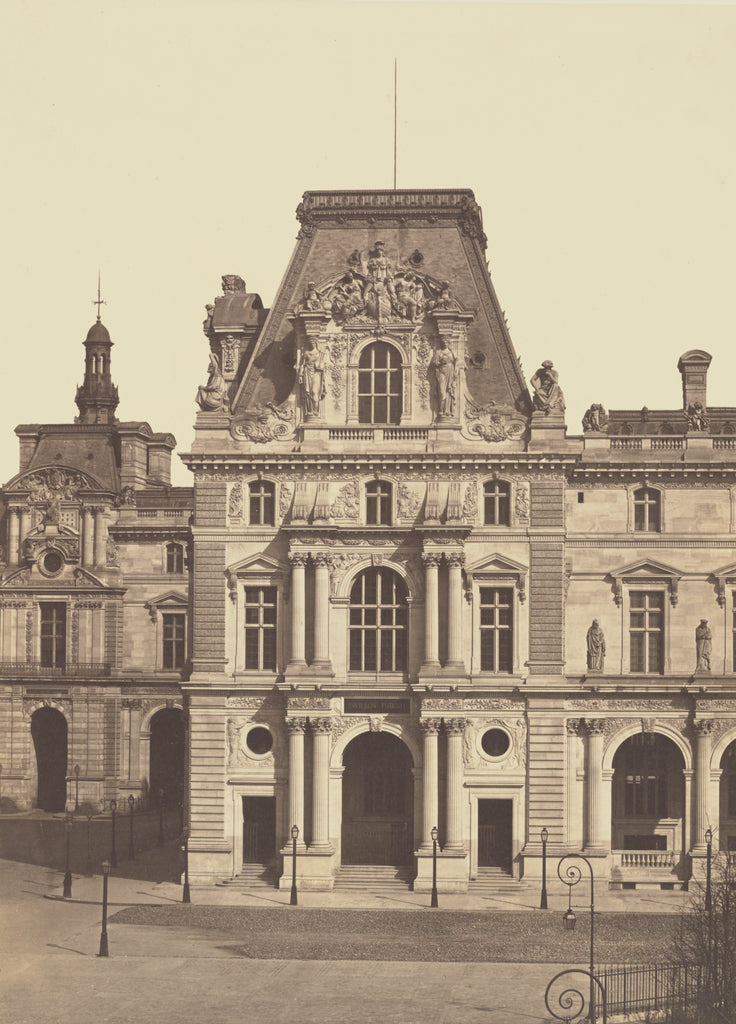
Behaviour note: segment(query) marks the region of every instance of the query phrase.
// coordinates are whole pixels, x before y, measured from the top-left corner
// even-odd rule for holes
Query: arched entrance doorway
[[[185,769],[185,733],[182,710],[174,708],[165,708],[155,713],[151,719],[150,728],[150,775],[149,780],[151,800],[157,804],[163,790],[163,800],[166,806],[175,806],[179,804],[183,796]]]
[[[388,732],[361,734],[349,743],[343,754],[342,835],[342,864],[404,865],[410,862],[413,850],[413,789],[412,758],[404,743]]]
[[[637,733],[624,741],[613,756],[612,821],[613,848],[624,851],[683,851],[685,847],[683,828],[685,805],[684,759],[677,745],[668,737],[655,733]]]
[[[37,772],[37,789],[36,806],[46,811],[53,812],[63,811],[65,807],[67,763],[67,723],[63,714],[55,708],[43,707],[34,712],[31,719],[31,734],[34,746]]]

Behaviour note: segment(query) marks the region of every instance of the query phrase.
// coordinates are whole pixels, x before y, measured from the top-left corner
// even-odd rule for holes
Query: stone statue
[[[365,265],[365,275],[366,279],[363,295],[366,313],[376,321],[389,317],[398,306],[394,278],[393,266],[385,251],[385,242],[378,240],[368,254],[368,259]]]
[[[242,726],[239,726],[234,719],[230,718],[227,721],[227,733],[229,757],[229,764],[233,765],[237,763],[240,746],[240,733]]]
[[[709,428],[709,422],[704,408],[701,402],[697,401],[688,407],[684,414],[688,422],[688,429],[694,431],[707,431]]]
[[[202,326],[204,334],[208,336],[210,331],[215,308],[213,304],[206,304],[205,309],[207,314]]]
[[[336,286],[332,299],[332,314],[337,319],[346,320],[362,311],[364,306],[362,285],[355,277],[350,269]]]
[[[441,338],[439,347],[435,349],[431,361],[435,375],[436,383],[438,410],[438,417],[443,418],[452,416],[454,412],[456,372],[456,359],[445,338]]]
[[[456,304],[453,297],[450,285],[448,281],[443,281],[441,284],[441,291],[434,303],[434,309],[447,310],[456,308]]]
[[[542,411],[547,415],[553,412],[563,413],[565,409],[564,395],[558,383],[559,375],[557,371],[553,369],[553,361],[545,360],[530,381],[534,390],[533,401],[535,409]]]
[[[319,406],[326,393],[325,371],[324,364],[324,353],[313,340],[308,340],[309,348],[300,348],[296,369],[298,381],[302,388],[303,408],[307,417],[315,417],[319,415]]]
[[[60,523],[61,512],[62,492],[58,491],[52,494],[46,508],[42,514],[42,520],[44,527],[49,525],[58,526]]]
[[[217,356],[211,352],[208,373],[207,385],[199,386],[196,397],[196,401],[202,411],[226,411],[226,404],[227,388],[221,372]]]
[[[222,275],[222,286],[223,294],[234,293],[238,292],[242,293],[246,292],[246,285],[244,279],[237,275]]]
[[[606,429],[608,425],[609,419],[607,412],[601,404],[594,403],[589,408],[584,415],[582,423],[584,432],[600,432]]]
[[[596,671],[602,671],[604,668],[604,662],[606,650],[605,637],[598,620],[594,619],[587,633],[586,639],[587,647],[587,666],[589,670]]]
[[[396,282],[397,311],[401,316],[414,322],[422,312],[424,301],[424,292],[421,283],[412,273],[406,272],[402,278],[398,278]]]
[[[299,304],[299,309],[309,311],[321,311],[330,309],[330,303],[322,297],[318,291],[314,282],[308,282],[304,297]]]
[[[708,620],[701,619],[695,631],[696,645],[696,671],[710,671],[711,667],[712,639],[712,633],[708,625]]]

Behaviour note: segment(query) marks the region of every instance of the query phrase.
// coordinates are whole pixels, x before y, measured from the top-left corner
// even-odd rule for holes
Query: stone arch
[[[34,805],[49,813],[63,811],[66,803],[69,749],[69,732],[67,718],[60,709],[43,700],[30,716],[30,728],[33,750],[32,773],[36,780],[36,794]]]
[[[624,742],[631,737],[642,732],[641,720],[637,719],[617,730],[609,739],[604,750],[602,767],[604,772],[613,770],[613,760],[617,751]],[[665,720],[656,723],[651,731],[664,736],[674,742],[683,757],[683,771],[693,770],[693,760],[691,748],[683,735],[674,725],[670,725]]]
[[[182,701],[158,701],[147,710],[141,720],[140,731],[140,774],[148,789],[151,801],[157,804],[160,785],[156,778],[157,770],[156,763],[160,753],[152,747],[152,720],[163,711],[176,711],[180,717],[180,726],[183,737],[184,748],[182,753],[183,759],[177,793],[167,792],[166,799],[171,803],[182,797],[184,786],[184,778],[186,755],[186,728]],[[165,786],[167,790],[171,787]]]
[[[710,768],[711,771],[718,771],[721,767],[721,761],[725,752],[732,742],[736,741],[736,721],[729,723],[731,727],[726,729],[713,745],[711,753]]]
[[[370,720],[366,719],[360,719],[353,725],[339,736],[336,740],[331,753],[331,768],[342,768],[344,751],[349,744],[361,734],[371,732]],[[422,764],[422,760],[420,747],[413,735],[399,723],[388,721],[382,718],[380,731],[391,734],[403,742],[408,749],[415,768]]]
[[[419,584],[414,572],[406,565],[390,559],[377,563],[374,555],[366,553],[346,569],[342,577],[337,583],[335,590],[335,598],[349,600],[351,590],[357,576],[366,569],[379,567],[388,568],[395,572],[403,579],[407,592],[407,600],[409,604],[418,597]]]

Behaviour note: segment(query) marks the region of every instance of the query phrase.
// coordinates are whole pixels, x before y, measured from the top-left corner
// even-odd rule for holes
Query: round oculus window
[[[484,733],[481,739],[481,745],[483,750],[487,756],[495,758],[501,757],[508,752],[511,743],[509,735],[503,729],[497,728],[491,728]]]
[[[60,573],[64,564],[64,560],[59,552],[52,550],[45,553],[42,558],[40,563],[40,567],[44,573],[49,576],[54,576]]]
[[[258,726],[251,729],[248,733],[246,739],[246,744],[250,752],[257,755],[266,755],[271,751],[273,744],[273,737],[270,731],[264,727]]]

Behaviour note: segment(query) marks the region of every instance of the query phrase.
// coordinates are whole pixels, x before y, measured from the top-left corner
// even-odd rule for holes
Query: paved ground
[[[547,1018],[542,999],[547,982],[560,968],[559,964],[441,963],[243,959],[231,938],[196,929],[109,924],[110,959],[99,959],[101,878],[74,878],[72,902],[46,896],[60,896],[62,875],[47,868],[0,860],[0,1021],[16,1024],[123,1024],[153,1020],[158,1024],[189,1024],[205,1018],[208,1024],[385,1024],[534,1024]],[[180,901],[182,888],[171,882],[155,882],[171,853],[165,849],[119,869],[138,878],[111,878],[111,900],[117,907],[138,904],[171,904]],[[427,895],[400,892],[384,896],[348,892],[343,894],[302,894],[300,906],[398,907],[427,914]],[[288,893],[265,890],[248,894],[226,889],[192,890],[196,905],[276,906],[288,903]],[[601,909],[676,910],[684,899],[675,893],[625,894],[603,896]],[[525,891],[511,897],[441,897],[442,909],[532,908],[539,894]],[[567,903],[561,895],[550,899],[550,914],[562,910]]]

